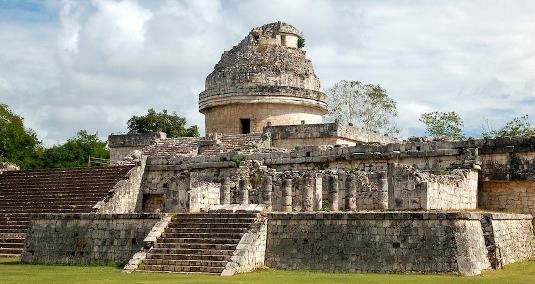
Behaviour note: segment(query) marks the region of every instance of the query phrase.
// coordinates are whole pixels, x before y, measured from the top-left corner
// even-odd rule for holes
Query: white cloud
[[[423,126],[417,121],[420,113],[430,111],[456,111],[463,116],[468,134],[476,134],[487,117],[499,125],[515,116],[532,113],[535,106],[535,26],[533,19],[535,4],[531,1],[517,1],[513,4],[500,1],[477,1],[433,2],[293,0],[255,1],[178,0],[148,1],[66,1],[46,3],[46,9],[57,17],[47,21],[19,20],[14,16],[0,20],[0,100],[25,117],[27,122],[47,144],[65,140],[80,129],[98,131],[103,138],[110,132],[126,131],[126,121],[131,115],[143,113],[150,107],[178,112],[203,129],[203,116],[198,113],[197,96],[204,86],[204,80],[220,57],[221,53],[239,42],[252,27],[278,20],[287,21],[302,30],[306,39],[307,55],[312,61],[325,88],[342,79],[352,79],[381,84],[398,103],[399,111],[398,123],[404,130],[403,135],[423,134]]]

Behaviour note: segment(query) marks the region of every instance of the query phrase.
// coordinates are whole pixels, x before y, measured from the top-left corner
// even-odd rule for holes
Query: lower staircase
[[[25,233],[29,223],[29,214],[19,213],[0,213],[0,258],[11,257],[18,257],[22,252],[24,245]]]
[[[108,167],[56,169],[9,171],[0,175],[0,258],[9,257],[20,257],[23,250],[25,237],[32,214],[47,213],[89,213],[93,211],[93,206],[106,197],[111,189],[120,181],[124,179],[133,166],[108,166]]]
[[[186,273],[200,273],[221,274],[230,260],[242,237],[251,227],[260,216],[260,213],[217,213],[188,213],[175,215],[161,236],[149,251],[146,257],[138,266],[138,271]]]

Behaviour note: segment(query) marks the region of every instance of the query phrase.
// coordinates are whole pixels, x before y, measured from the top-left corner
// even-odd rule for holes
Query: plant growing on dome
[[[304,38],[300,36],[299,37],[297,43],[298,48],[304,48],[305,46],[305,38]]]

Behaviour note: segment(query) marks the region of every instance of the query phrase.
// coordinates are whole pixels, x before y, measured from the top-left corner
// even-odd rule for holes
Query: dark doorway
[[[282,46],[286,46],[286,36],[285,35],[281,35],[281,44]]]
[[[251,123],[250,119],[240,119],[241,133],[244,134],[249,134],[251,131]]]

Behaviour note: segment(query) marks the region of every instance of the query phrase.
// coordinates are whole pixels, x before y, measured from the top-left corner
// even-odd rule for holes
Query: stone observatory
[[[308,124],[317,124],[322,122],[322,116],[327,113],[326,95],[320,91],[320,82],[314,71],[311,61],[307,59],[305,51],[300,48],[298,42],[302,35],[300,31],[291,25],[281,22],[276,22],[253,28],[243,40],[229,51],[225,51],[211,73],[206,77],[205,90],[199,94],[199,111],[205,115],[205,128],[207,134],[215,133],[236,134],[261,133],[265,126]]]

